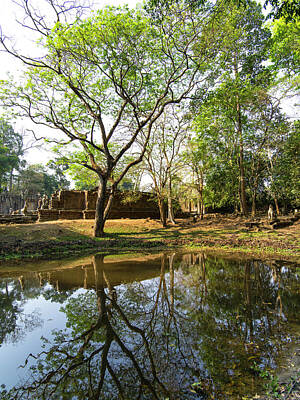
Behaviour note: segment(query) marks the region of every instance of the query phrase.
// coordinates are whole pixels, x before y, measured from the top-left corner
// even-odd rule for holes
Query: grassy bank
[[[259,231],[247,228],[245,224],[246,220],[242,218],[224,217],[216,219],[207,219],[194,223],[188,220],[180,220],[176,226],[170,226],[162,228],[160,222],[148,219],[134,220],[125,219],[108,221],[106,227],[106,237],[93,239],[93,230],[94,220],[78,220],[72,221],[68,220],[20,225],[0,225],[0,261],[15,259],[59,258],[101,250],[149,250],[154,249],[158,250],[183,248],[188,249],[206,249],[231,253],[233,252],[250,256],[271,257],[288,259],[300,262],[300,226],[299,221],[292,226],[283,229]]]

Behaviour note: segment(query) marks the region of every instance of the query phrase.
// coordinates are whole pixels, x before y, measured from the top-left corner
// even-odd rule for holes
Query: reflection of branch
[[[142,384],[147,386],[154,397],[154,399],[159,399],[151,383],[143,374],[141,369],[132,353],[123,343],[115,332],[114,333],[114,337],[116,341],[124,353],[129,357],[133,364],[138,374]]]
[[[123,311],[118,304],[116,300],[116,294],[115,290],[112,286],[107,276],[103,270],[103,276],[106,283],[112,295],[110,299],[113,306],[118,312],[122,318],[126,325],[130,330],[135,332],[139,334],[142,338],[151,364],[151,368],[154,380],[158,382],[161,387],[166,391],[165,387],[164,386],[160,381],[158,378],[155,365],[149,344],[148,342],[144,331],[138,327],[131,324],[130,322]]]
[[[99,399],[104,381],[106,369],[108,365],[108,355],[110,347],[114,338],[114,333],[107,319],[106,324],[107,322],[106,331],[106,340],[101,357],[101,366],[99,378],[99,381],[96,394],[96,399]]]
[[[164,257],[162,257],[161,262],[161,269],[159,287],[156,295],[156,299],[153,307],[151,311],[152,315],[149,324],[151,326],[154,319],[155,313],[158,307],[160,294],[162,287],[162,282],[163,284],[165,270],[164,269]]]
[[[115,383],[117,387],[119,392],[119,396],[121,400],[125,400],[125,396],[120,382],[109,363],[108,361],[107,363],[107,367],[109,372]]]

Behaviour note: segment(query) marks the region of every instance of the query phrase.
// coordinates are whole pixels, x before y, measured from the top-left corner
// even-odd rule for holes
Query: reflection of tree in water
[[[258,382],[253,373],[253,366],[255,362],[262,367],[276,367],[275,360],[284,345],[291,341],[291,336],[288,332],[287,320],[299,323],[300,300],[299,295],[299,283],[291,271],[279,264],[274,262],[268,265],[264,262],[254,261],[237,261],[207,258],[203,255],[197,255],[183,264],[178,278],[182,284],[181,297],[182,307],[191,312],[190,321],[197,321],[195,329],[190,330],[198,333],[199,341],[195,337],[194,347],[203,361],[213,382],[218,382],[224,387],[228,386],[227,392],[230,398],[235,392],[237,382],[242,374],[248,390]],[[192,273],[190,266],[192,262],[196,265]]]
[[[0,282],[0,346],[4,343],[15,343],[20,340],[29,332],[42,324],[38,313],[25,314],[23,308],[25,301],[25,299],[20,286],[21,282],[9,279]]]
[[[161,257],[161,275],[154,280],[115,287],[110,284],[109,271],[105,271],[101,256],[94,259],[95,289],[70,299],[64,309],[71,332],[56,332],[55,342],[49,350],[40,354],[32,371],[34,379],[8,394],[8,398],[27,399],[88,399],[205,399],[205,393],[219,399],[241,398],[234,386],[242,377],[244,383],[250,383],[256,379],[250,367],[253,362],[264,365],[272,364],[288,334],[282,330],[282,326],[288,318],[294,319],[300,309],[299,298],[296,297],[297,289],[289,271],[276,264],[270,268],[259,262],[232,263],[199,255],[185,256],[176,272],[173,268],[177,258],[172,255]],[[96,286],[100,273],[106,283],[106,288]],[[243,392],[250,393],[249,384]]]

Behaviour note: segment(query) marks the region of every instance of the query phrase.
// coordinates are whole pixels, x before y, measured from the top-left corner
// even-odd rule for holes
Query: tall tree
[[[205,79],[208,62],[213,56],[214,37],[207,35],[207,23],[213,7],[208,4],[195,10],[183,4],[175,4],[171,14],[163,9],[160,20],[153,20],[142,10],[108,7],[98,11],[88,18],[79,18],[67,21],[70,11],[78,10],[76,1],[61,4],[52,0],[45,0],[56,20],[54,24],[49,23],[49,19],[33,8],[29,0],[20,0],[27,19],[27,26],[41,35],[42,57],[33,57],[16,52],[1,35],[1,43],[5,50],[19,59],[28,67],[22,83],[5,83],[2,96],[6,106],[20,109],[20,115],[28,117],[35,123],[58,129],[68,138],[64,143],[79,142],[88,157],[85,167],[95,172],[99,179],[99,185],[94,235],[99,236],[104,235],[104,228],[117,186],[132,167],[141,162],[150,137],[153,124],[162,114],[167,105],[179,103],[192,91],[200,78]],[[127,164],[118,176],[113,175],[120,161],[131,150],[135,158]],[[143,132],[144,145],[139,153],[135,153],[134,145]],[[102,154],[103,163],[97,162],[94,152]],[[113,142],[120,145],[110,147]]]
[[[51,167],[58,172],[62,170],[62,169],[68,173],[72,179],[75,185],[75,189],[80,190],[89,190],[97,188],[98,184],[98,176],[94,171],[85,167],[85,165],[88,161],[88,154],[78,146],[75,146],[67,152],[64,146],[54,147],[53,149],[57,155],[55,159],[51,163]],[[129,186],[132,188],[136,185],[134,184],[137,174],[137,166],[133,166],[127,173],[118,186],[120,188],[125,188]],[[134,156],[125,155],[120,161],[113,173],[111,181],[116,176],[118,177],[128,163],[134,160]],[[97,163],[104,163],[104,158],[101,153],[91,150]]]
[[[240,208],[242,215],[247,215],[246,185],[245,162],[245,142],[247,134],[249,103],[249,99],[258,88],[267,88],[269,81],[269,74],[262,64],[266,59],[270,33],[263,25],[264,20],[260,6],[252,2],[245,6],[238,7],[234,2],[227,2],[227,6],[223,10],[216,22],[216,28],[219,32],[222,43],[218,58],[219,72],[219,84],[206,101],[206,105],[201,108],[207,114],[204,108],[209,107],[210,115],[207,124],[221,127],[220,134],[225,142],[231,139],[233,147],[232,151],[239,170],[238,178],[239,182],[238,189]],[[215,135],[219,133],[214,128]]]
[[[11,124],[4,120],[5,119],[0,118],[0,191],[4,189],[10,191],[12,190],[13,178],[13,174],[14,170],[17,170],[23,165],[22,158],[24,152],[23,139],[21,135],[15,131]]]
[[[300,18],[294,22],[286,22],[283,18],[274,22],[271,27],[272,33],[272,45],[270,51],[270,57],[276,67],[284,71],[289,78],[299,75],[300,65]]]

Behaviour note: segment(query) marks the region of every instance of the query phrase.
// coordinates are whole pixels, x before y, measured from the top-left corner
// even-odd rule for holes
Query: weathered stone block
[[[60,197],[61,192],[54,192],[56,193],[52,194],[50,201],[50,209],[63,209],[63,201],[61,199],[61,195]]]
[[[38,222],[50,221],[59,219],[59,210],[53,209],[41,209],[39,210],[38,211]]]
[[[66,210],[83,210],[86,208],[85,203],[85,191],[69,191],[65,190],[60,192],[60,198],[63,203],[63,209]]]
[[[97,191],[85,191],[85,209],[88,210],[95,210],[96,206],[97,199],[98,195]]]
[[[83,218],[83,214],[82,211],[76,210],[59,210],[59,219],[67,219],[71,220],[74,219],[81,219]]]
[[[83,218],[86,219],[94,219],[95,217],[95,210],[85,210],[81,213],[83,213]]]

